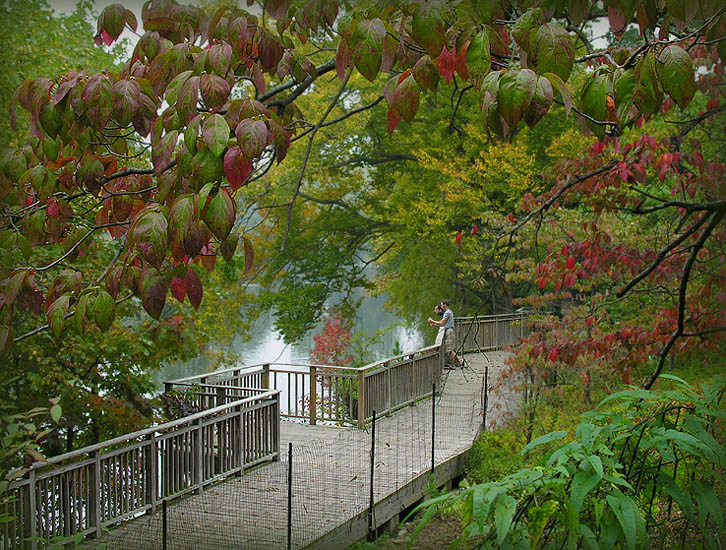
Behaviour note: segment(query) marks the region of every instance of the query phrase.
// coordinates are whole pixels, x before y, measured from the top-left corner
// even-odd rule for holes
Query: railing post
[[[203,455],[204,457],[203,448],[203,431],[202,420],[201,418],[196,422],[197,442],[197,446],[195,450],[196,462],[195,474],[198,494],[201,494],[203,489]]]
[[[263,367],[263,371],[261,376],[261,380],[262,388],[265,389],[270,389],[270,377],[269,379],[270,364],[264,364]]]
[[[366,410],[366,397],[365,378],[365,374],[362,370],[358,372],[358,427],[363,428],[365,424]]]
[[[244,408],[240,405],[238,406],[239,414],[239,442],[240,464],[240,476],[244,473],[246,462],[246,428]]]
[[[165,381],[164,384],[164,391],[167,392],[171,391],[173,388],[173,384]]]
[[[310,425],[316,425],[317,409],[317,367],[311,365],[310,370]]]
[[[391,373],[392,369],[391,368],[390,363],[386,362],[385,365],[386,370],[387,388],[386,415],[389,416],[391,415],[392,407],[392,394]]]
[[[37,549],[37,544],[36,540],[38,536],[38,530],[39,522],[37,522],[37,505],[36,494],[37,496],[35,469],[31,469],[29,473],[28,498],[28,534],[31,539],[31,546],[32,550]]]
[[[149,454],[147,462],[145,465],[146,472],[145,473],[147,481],[146,491],[147,493],[146,497],[151,507],[149,512],[153,515],[156,511],[157,502],[158,472],[158,454],[156,434],[155,432],[150,435]]]
[[[102,482],[101,475],[99,450],[94,450],[91,454],[94,462],[91,471],[89,482],[90,493],[89,498],[89,524],[92,520],[94,529],[93,535],[96,537],[100,535],[101,527],[101,486]]]

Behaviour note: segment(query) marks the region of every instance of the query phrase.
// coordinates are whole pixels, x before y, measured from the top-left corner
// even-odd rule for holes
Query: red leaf
[[[478,227],[476,223],[475,223],[472,228],[471,233],[473,235],[477,234],[478,232]]]
[[[49,199],[48,203],[47,204],[48,214],[51,218],[56,219],[58,218],[59,214],[59,208],[57,203],[55,199]]]
[[[462,232],[458,232],[455,238],[455,241],[459,247],[461,246]]]
[[[104,30],[101,33],[101,38],[105,44],[106,46],[110,46],[113,43],[114,39],[111,35]]]
[[[576,263],[574,257],[569,255],[566,261],[566,267],[571,270],[574,268]]]
[[[394,108],[390,108],[388,112],[388,131],[391,135],[395,129],[398,125],[402,119],[400,115]]]
[[[508,219],[511,223],[515,223],[515,219],[512,213],[509,213],[507,217]]]
[[[172,296],[176,299],[182,304],[186,295],[186,287],[184,282],[185,281],[178,277],[173,277],[171,281],[170,286]]]
[[[439,72],[443,77],[447,83],[451,82],[453,75],[456,70],[456,48],[454,44],[452,51],[450,53],[446,48],[446,46],[443,47],[441,52],[437,58],[437,67]]]
[[[540,290],[544,290],[547,284],[547,277],[544,276],[540,278],[538,283],[539,285]]]
[[[184,279],[187,295],[192,306],[197,310],[203,297],[203,290],[201,282],[197,274],[190,266]]]
[[[239,147],[233,147],[228,150],[224,158],[224,171],[232,189],[237,189],[245,184],[251,173],[253,168],[252,164]]]

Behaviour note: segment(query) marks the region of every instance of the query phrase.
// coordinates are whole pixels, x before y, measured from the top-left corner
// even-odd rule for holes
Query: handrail
[[[162,501],[170,501],[192,492],[200,493],[211,484],[264,462],[279,459],[280,431],[279,390],[266,390],[259,395],[237,399],[179,419],[157,425],[51,458],[47,461],[34,463],[21,480],[13,482],[9,488],[12,499],[5,503],[2,513],[11,517],[11,521],[0,524],[0,544],[4,548],[25,547],[25,541],[49,540],[59,536],[99,535],[105,527],[145,513],[153,513]]]
[[[82,448],[49,458],[45,461],[41,461],[35,462],[31,465],[31,469],[60,463],[65,461],[128,441],[147,436],[153,433],[170,429],[177,426],[215,415],[227,409],[243,405],[254,401],[271,397],[280,393],[279,390],[268,390],[263,394],[242,399],[226,404],[218,406],[171,421],[160,424]]]

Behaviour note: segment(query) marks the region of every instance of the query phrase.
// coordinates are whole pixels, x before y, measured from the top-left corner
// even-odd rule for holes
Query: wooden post
[[[386,412],[387,416],[390,416],[392,409],[392,395],[391,372],[391,368],[389,362],[385,363],[387,383],[387,395]]]
[[[203,460],[204,456],[203,451],[203,434],[202,419],[200,418],[197,422],[197,427],[196,429],[197,437],[195,453],[196,458],[195,479],[197,486],[197,493],[201,495],[203,488]]]
[[[37,549],[37,544],[36,539],[39,535],[37,527],[39,526],[39,522],[37,522],[37,505],[36,496],[37,492],[35,470],[31,469],[29,473],[28,498],[28,515],[27,532],[31,539],[31,546],[32,550]]]
[[[164,391],[167,392],[171,391],[173,387],[173,384],[165,381],[164,384]]]
[[[311,365],[310,370],[310,425],[316,425],[317,409],[317,367]]]
[[[146,497],[151,506],[150,511],[151,515],[155,513],[157,504],[158,470],[158,453],[156,435],[154,431],[150,436],[149,454],[146,465],[145,463],[147,484],[146,489],[147,493]]]
[[[366,380],[364,371],[359,371],[358,374],[358,427],[363,428],[365,424],[366,408],[366,393],[365,382]]]
[[[239,433],[239,443],[240,463],[241,467],[240,474],[241,476],[244,472],[246,463],[246,430],[245,415],[244,408],[241,406],[238,407],[239,413],[240,424]]]
[[[94,461],[91,470],[90,479],[88,480],[90,489],[89,502],[89,524],[92,520],[94,529],[93,536],[99,536],[101,532],[101,489],[102,483],[99,450],[94,450],[91,454]]]
[[[264,389],[270,389],[270,376],[269,378],[270,365],[268,364],[264,364],[263,367],[263,372],[261,378],[261,382],[263,390]]]

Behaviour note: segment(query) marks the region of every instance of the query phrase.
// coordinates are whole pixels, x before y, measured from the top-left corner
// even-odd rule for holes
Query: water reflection
[[[320,327],[306,335],[299,344],[288,345],[283,342],[279,333],[273,329],[272,314],[260,316],[252,329],[252,338],[245,342],[239,335],[231,343],[229,347],[240,355],[240,365],[251,365],[269,362],[292,363],[309,363],[309,354],[314,345],[313,335],[319,332]],[[371,347],[372,356],[370,362],[393,355],[397,343],[402,353],[414,351],[424,346],[424,336],[418,329],[403,327],[399,318],[383,309],[386,297],[364,297],[357,316],[354,332],[364,331],[368,336],[372,336],[381,328],[389,329]],[[182,361],[165,364],[155,376],[156,385],[162,390],[164,380],[176,379],[203,373],[215,369],[218,365],[212,365],[209,357],[203,355],[189,361]]]

